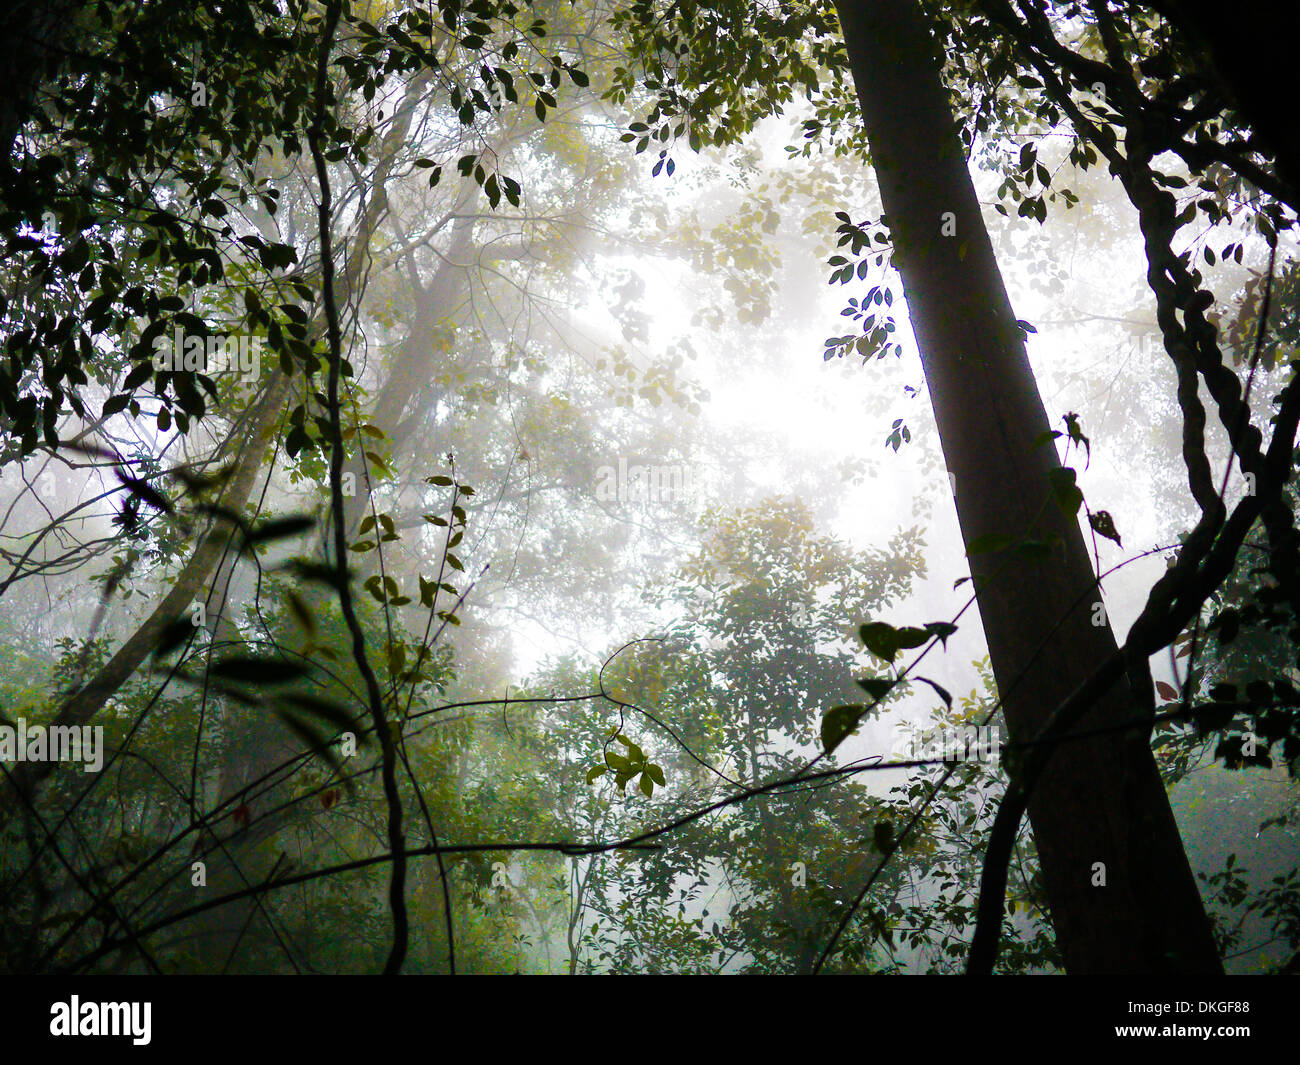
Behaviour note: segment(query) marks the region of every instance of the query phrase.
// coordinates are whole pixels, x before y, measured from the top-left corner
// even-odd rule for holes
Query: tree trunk
[[[1059,538],[1050,558],[1032,559],[1009,552],[973,554],[970,560],[990,656],[1012,742],[1032,739],[1055,707],[1117,649],[1110,627],[1094,624],[1100,595],[1078,522],[1050,502],[1049,473],[1060,466],[1054,447],[1033,447],[1048,421],[982,217],[931,38],[916,0],[841,0],[837,5],[883,201],[947,464],[955,479],[958,518],[966,544],[991,533],[1038,539]],[[1143,727],[1059,746],[1028,805],[1059,948],[1070,973],[1219,972],[1221,968],[1208,921]],[[1093,707],[1087,726],[1132,722],[1137,713],[1125,684],[1119,684]]]
[[[167,626],[187,613],[194,599],[207,600],[208,581],[228,549],[231,531],[224,523],[214,522],[174,579],[169,591],[130,637],[92,679],[63,703],[53,720],[55,726],[83,726],[91,722],[106,703],[140,667],[159,642]],[[246,435],[242,454],[220,500],[222,505],[237,512],[243,509],[256,482],[266,444],[265,435],[272,430],[288,393],[288,379],[277,370],[265,389]],[[52,761],[20,762],[8,776],[9,787],[0,792],[0,826],[5,825],[14,809],[15,791],[34,799],[34,787],[51,774],[60,763]]]
[[[56,725],[87,725],[145,661],[169,624],[187,611],[194,598],[210,599],[210,579],[226,554],[231,531],[225,524],[215,521],[172,582],[171,589],[131,636],[95,676],[61,706],[54,719]],[[409,130],[411,111],[426,82],[422,77],[409,89],[403,110],[384,140],[372,186],[375,191],[366,204],[353,239],[354,252],[336,285],[340,305],[358,297],[364,284],[369,245],[388,206],[383,190]],[[221,505],[238,513],[244,508],[262,470],[267,444],[297,384],[277,366],[263,387],[232,476],[222,492]],[[34,797],[34,788],[54,771],[57,762],[23,762],[9,776],[9,787],[0,789],[0,828],[9,822],[18,793]],[[319,316],[313,323],[311,339],[314,344],[325,329]]]

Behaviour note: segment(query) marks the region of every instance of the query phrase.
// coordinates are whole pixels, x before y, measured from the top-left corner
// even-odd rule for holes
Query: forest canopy
[[[1148,0],[446,0],[426,5],[338,0],[33,0],[1,15],[0,264],[0,970],[9,973],[1292,973],[1300,971],[1300,536],[1296,528],[1299,159],[1293,124],[1277,118],[1296,18]]]

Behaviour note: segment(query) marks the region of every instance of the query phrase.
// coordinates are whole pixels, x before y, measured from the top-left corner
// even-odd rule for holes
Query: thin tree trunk
[[[878,181],[948,468],[955,476],[958,517],[966,544],[990,533],[1059,541],[1050,558],[1035,560],[1008,552],[976,554],[970,560],[990,656],[1012,741],[1029,740],[1071,691],[1117,650],[1109,626],[1094,624],[1100,597],[1079,524],[1050,502],[1049,473],[1060,467],[1054,448],[1033,445],[1050,427],[979,208],[932,40],[916,0],[841,0],[837,5]],[[1221,972],[1211,930],[1145,732],[1141,727],[1059,746],[1030,801],[1029,812],[1060,950],[1070,973]],[[1119,684],[1095,705],[1087,725],[1102,726],[1136,720],[1127,684]]]
[[[88,724],[153,651],[167,626],[186,613],[195,599],[205,599],[207,583],[227,549],[231,531],[222,523],[215,523],[177,575],[171,588],[144,622],[89,682],[63,704],[52,723],[59,726],[80,726]],[[237,512],[243,508],[256,481],[268,435],[288,393],[288,379],[277,370],[268,385],[245,438],[238,465],[221,498],[222,505]],[[55,769],[56,761],[20,762],[8,777],[12,786],[30,796],[32,788]],[[4,822],[11,808],[12,790],[8,788],[0,799],[0,825]]]
[[[187,611],[195,598],[207,599],[207,588],[226,550],[230,530],[219,522],[206,534],[175,579],[170,591],[105,666],[61,707],[53,722],[57,725],[86,725],[128,680],[157,645],[166,626]],[[355,251],[337,284],[339,305],[346,305],[356,297],[363,281],[369,245],[388,206],[383,192],[391,169],[408,133],[414,104],[427,84],[427,77],[420,77],[409,88],[402,112],[396,116],[393,127],[385,136],[373,186],[376,191],[366,207],[352,242]],[[238,456],[235,471],[221,498],[222,506],[239,513],[247,502],[262,466],[269,435],[291,395],[291,379],[277,367],[266,385]],[[10,788],[0,790],[0,828],[6,823],[12,811],[16,788],[26,795],[55,769],[55,762],[21,762],[9,775]],[[313,340],[324,332],[324,323],[318,319],[313,328]]]

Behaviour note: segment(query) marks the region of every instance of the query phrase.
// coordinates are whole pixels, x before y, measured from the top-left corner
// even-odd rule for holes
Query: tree
[[[513,968],[567,952],[569,965],[711,969],[723,954],[758,969],[953,967],[976,923],[970,968],[1020,971],[1068,961],[1072,970],[1214,966],[1145,737],[1156,722],[1167,784],[1209,750],[1228,767],[1294,753],[1299,700],[1289,659],[1300,639],[1300,549],[1289,477],[1300,399],[1281,352],[1295,344],[1295,268],[1272,246],[1295,223],[1293,144],[1263,108],[1282,73],[1252,70],[1213,40],[1205,6],[1102,0],[941,0],[844,7],[708,0],[602,1],[441,0],[438,5],[259,0],[218,5],[34,0],[16,11],[16,77],[0,93],[0,226],[7,244],[0,312],[0,468],[15,496],[3,509],[6,611],[0,688],[24,720],[104,726],[113,755],[103,775],[86,779],[29,759],[0,788],[2,963],[11,969],[297,967]],[[834,284],[873,286],[844,312],[862,331],[830,341],[824,355],[901,353],[891,317],[898,288],[866,280],[891,255],[914,314],[1002,697],[953,697],[897,654],[937,651],[961,617],[913,629],[872,618],[858,633],[879,664],[853,685],[863,654],[828,649],[888,595],[849,592],[804,552],[837,510],[841,470],[831,463],[783,479],[817,517],[768,503],[700,539],[690,505],[646,504],[604,474],[646,461],[742,485],[769,433],[702,450],[685,320],[696,310],[730,358],[774,360],[795,328],[773,300],[784,241],[797,226],[829,246]],[[1143,235],[1154,314],[1178,392],[1133,374],[1124,398],[1180,421],[1189,492],[1161,508],[1165,532],[1191,529],[1120,650],[1078,531],[1118,541],[1124,518],[1087,507],[1097,475],[1061,465],[1092,446],[1077,415],[1050,431],[972,188],[965,155],[996,175],[1003,269],[1029,225],[1079,200],[1062,182],[1097,162],[1085,209],[1125,229],[1124,196]],[[1003,711],[1017,741],[1004,797],[991,765],[928,765],[885,801],[861,762],[839,763],[857,724],[906,694],[943,702],[938,728],[964,728]],[[176,326],[209,342],[233,331],[266,343],[260,381],[155,365],[153,347]],[[680,643],[635,642],[603,665],[543,672],[518,705],[509,645],[542,630],[570,647],[609,647],[662,622]],[[770,136],[684,167],[674,145],[728,149],[793,106],[804,123],[789,166],[765,168]],[[683,256],[696,270],[681,313],[652,315],[649,256]],[[1294,947],[1294,878],[1250,899]],[[709,924],[679,897],[714,891],[720,870],[730,884],[729,921]],[[1147,657],[1174,641],[1186,677],[1154,682]],[[1238,868],[1211,877],[1215,905],[1242,899]],[[659,158],[639,189],[619,139]],[[813,271],[799,270],[782,302],[812,304]],[[858,160],[877,164],[887,217],[879,218]],[[657,597],[615,592],[637,562]],[[1221,279],[1241,305],[1231,322],[1210,306]],[[1044,861],[1016,835],[1028,801]],[[206,900],[187,881],[190,858],[211,866]],[[872,554],[866,571],[909,565],[906,551]],[[1111,927],[1095,948],[1078,942],[1099,911]],[[330,742],[341,730],[363,743],[355,762]],[[897,452],[912,438],[900,417],[886,441]],[[662,577],[695,550],[698,570]],[[807,851],[807,892],[789,875]],[[1202,390],[1221,423],[1207,433]]]
[[[135,680],[160,658],[207,676],[211,658],[279,656],[287,650],[261,608],[265,584],[260,552],[314,535],[300,514],[264,541],[260,517],[288,482],[318,488],[330,478],[335,414],[357,492],[342,500],[362,597],[383,612],[359,621],[398,689],[417,672],[399,656],[421,644],[393,615],[432,612],[443,652],[458,620],[455,551],[467,512],[506,517],[572,544],[599,519],[605,542],[565,553],[524,547],[506,521],[485,530],[517,553],[499,580],[516,590],[548,583],[599,604],[632,521],[592,492],[591,454],[649,450],[674,458],[689,434],[620,415],[633,397],[688,413],[694,396],[678,349],[643,365],[615,350],[611,368],[575,374],[555,356],[589,353],[552,309],[569,301],[572,266],[623,209],[631,161],[608,157],[609,130],[587,119],[598,107],[578,63],[597,12],[568,5],[446,4],[437,17],[416,5],[348,13],[317,94],[319,31],[313,3],[233,5],[225,22],[191,5],[159,4],[144,21],[130,5],[103,4],[79,13],[75,51],[49,66],[5,177],[4,216],[14,256],[6,263],[5,366],[0,375],[7,462],[40,450],[62,459],[80,446],[122,479],[123,513],[100,547],[93,538],[63,558],[71,575],[103,554],[112,558],[101,604],[85,579],[78,600],[109,619],[65,661],[68,685],[43,719],[62,727],[103,721],[127,704],[138,719],[171,705],[193,726],[188,821],[163,819],[144,834],[169,861],[184,838],[223,830],[239,840],[208,858],[229,861],[224,882],[238,886],[250,850],[297,823],[306,792],[286,797],[263,777],[289,771],[305,734],[340,721],[239,712],[255,692],[213,689],[198,701],[161,698],[177,679],[169,673],[150,698]],[[296,168],[324,96],[326,176],[338,204],[334,304],[351,309],[378,342],[339,366],[347,397],[339,411],[324,393],[326,274],[316,210],[321,185]],[[156,373],[150,342],[175,324],[207,335],[237,328],[266,342],[264,375],[247,390],[180,368]],[[445,479],[425,478],[452,448],[504,482],[490,502],[457,495],[458,516],[438,513]],[[0,804],[11,831],[29,801],[40,810],[67,797],[46,761],[15,769]],[[296,607],[328,617],[336,568],[307,564]],[[462,643],[458,681],[467,687],[503,637],[485,625]],[[638,252],[702,254],[710,235],[654,243],[630,226],[616,236]],[[25,552],[3,584],[9,602],[47,572],[45,557]],[[37,530],[27,547],[64,532],[76,506],[49,515],[29,488]],[[34,841],[39,861],[93,808],[78,801],[61,812],[54,838]],[[564,24],[563,59],[533,52],[544,31],[540,14]],[[126,586],[149,606],[138,619],[122,618],[110,593]],[[212,636],[193,624],[171,651],[196,602],[206,608]],[[499,20],[490,41],[463,23],[477,14]],[[366,678],[353,676],[332,706],[347,709]],[[380,562],[380,549],[404,536],[410,554]],[[534,478],[525,444],[548,459],[544,477]],[[32,716],[51,693],[34,688],[21,707]],[[616,306],[634,324],[639,300],[620,294]],[[239,914],[225,922],[229,938],[247,944]],[[541,307],[550,328],[523,329]],[[330,642],[293,653],[327,657]],[[482,86],[484,56],[499,80]],[[168,479],[168,450],[185,452]],[[505,170],[530,179],[527,195]],[[19,931],[40,938],[39,920]]]
[[[1012,742],[1036,738],[1053,710],[1117,650],[1076,517],[1082,498],[1053,448],[1038,446],[1052,435],[1028,362],[1022,334],[1001,280],[939,70],[935,47],[914,0],[839,4],[840,16],[878,180],[949,471],[956,479],[956,502],[995,676]],[[1121,730],[1144,714],[1122,681],[1099,699],[1087,719],[1090,725],[1122,727],[1111,735],[1064,744],[1053,753],[1028,803],[1051,910],[1069,972],[1218,971],[1212,937],[1154,760],[1139,729]],[[1005,551],[979,550],[1005,536]]]
[[[856,553],[840,542],[816,534],[806,508],[798,500],[772,499],[734,513],[708,512],[702,519],[700,552],[670,578],[647,589],[647,595],[680,618],[659,641],[647,642],[620,654],[612,670],[620,697],[654,714],[644,728],[656,741],[637,740],[664,762],[679,808],[779,779],[796,780],[818,742],[823,713],[860,695],[850,676],[861,655],[845,617],[863,619],[904,596],[921,567],[916,530],[900,530],[886,550]],[[808,973],[873,856],[872,832],[892,811],[851,776],[836,786],[759,794],[717,816],[682,826],[659,852],[639,858],[632,877],[603,876],[605,906],[619,909],[609,950],[627,972],[649,964],[657,971],[736,968],[743,971]],[[883,915],[875,913],[853,945],[853,959],[864,966],[894,944]],[[588,778],[609,789],[602,755]],[[879,683],[870,673],[861,683]]]
[[[880,176],[897,262],[912,291],[918,336],[954,485],[981,606],[998,676],[1013,735],[1049,751],[1083,720],[1113,739],[1070,742],[1075,752],[1044,774],[1042,757],[1027,755],[1004,801],[992,837],[972,967],[991,964],[1005,866],[1026,796],[1034,793],[1042,821],[1054,800],[1037,795],[1033,782],[1056,789],[1063,813],[1042,845],[1067,957],[1075,968],[1217,969],[1206,922],[1143,740],[1155,703],[1147,658],[1178,635],[1225,576],[1251,522],[1262,514],[1277,563],[1269,566],[1290,598],[1296,597],[1294,520],[1277,495],[1289,474],[1297,403],[1294,375],[1275,400],[1274,434],[1266,453],[1250,420],[1242,382],[1225,364],[1206,308],[1214,301],[1201,273],[1172,246],[1179,228],[1202,213],[1216,226],[1232,215],[1214,195],[1174,200],[1187,181],[1154,165],[1163,151],[1175,154],[1210,194],[1250,186],[1247,217],[1269,242],[1293,223],[1284,210],[1293,200],[1278,137],[1232,138],[1234,99],[1252,120],[1251,93],[1239,91],[1241,69],[1208,80],[1179,50],[1172,28],[1134,3],[1009,4],[1003,0],[927,4],[958,85],[965,126],[958,134],[922,16],[915,4],[840,5],[859,104],[847,93],[843,48],[817,6],[785,10],[748,23],[740,5],[721,0],[654,14],[639,5],[626,9],[644,81],[654,94],[648,121],[689,126],[691,143],[727,143],[804,91],[815,115],[803,123],[805,139],[844,152],[890,156]],[[1074,522],[1083,502],[1074,474],[1042,450],[1056,436],[1088,448],[1076,419],[1054,434],[1041,413],[1015,317],[1006,303],[962,158],[979,137],[1018,136],[1026,127],[1065,128],[1076,167],[1104,159],[1140,218],[1160,331],[1178,377],[1187,478],[1200,515],[1170,571],[1156,584],[1121,653],[1102,624],[1104,609]],[[1110,796],[1095,801],[1126,813],[1089,845],[1096,861],[1120,862],[1122,891],[1089,900],[1088,877],[1068,834],[1098,826],[1068,813],[1100,783]],[[1199,382],[1207,387],[1250,489],[1229,516],[1206,453]],[[1021,216],[1045,219],[1049,197],[1071,203],[1025,143],[998,196],[1015,195]],[[841,240],[861,262],[835,258],[833,280],[864,278],[874,246],[868,228],[841,217]],[[827,350],[874,353],[883,343],[876,312],[854,301],[846,312],[865,322],[862,338],[835,338]],[[1045,597],[1056,606],[1021,628],[1015,594],[987,578],[1000,568],[1036,576],[1024,608],[1031,618]],[[1080,684],[1067,694],[1044,675],[1038,640],[1069,632],[1060,666]],[[1128,930],[1094,949],[1085,944],[1080,921],[1098,905]],[[1147,863],[1177,890],[1153,893],[1137,871]],[[988,452],[1023,466],[1016,478],[988,477],[1000,464]],[[1096,535],[1115,534],[1109,514],[1087,512]],[[1023,710],[1027,686],[1060,701]],[[1029,490],[1008,501],[1014,517],[1000,515],[1007,483]],[[900,111],[925,122],[925,137],[895,121]],[[866,80],[887,69],[907,88]],[[972,410],[1008,412],[983,427]],[[1106,765],[1097,756],[1109,743],[1120,756]],[[1059,773],[1071,762],[1076,775],[1060,788]],[[868,138],[857,135],[855,111],[866,120]],[[727,42],[724,49],[701,49],[703,39]],[[1179,919],[1166,921],[1170,897]]]

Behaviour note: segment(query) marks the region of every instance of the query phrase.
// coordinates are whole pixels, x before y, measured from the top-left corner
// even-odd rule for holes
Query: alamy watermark
[[[56,1001],[51,1006],[50,1035],[55,1036],[130,1036],[134,1045],[148,1045],[151,1040],[151,1002],[118,1002],[81,1001],[78,995],[71,995],[69,1001]]]
[[[43,725],[28,726],[25,719],[19,718],[16,726],[0,725],[0,762],[84,762],[83,770],[88,773],[102,770],[104,759],[103,726]]]
[[[690,466],[685,464],[667,465],[630,465],[625,457],[620,457],[617,466],[603,465],[597,471],[596,499],[603,502],[660,503],[688,503],[694,496],[695,487]]]
[[[944,727],[919,733],[909,730],[893,750],[897,759],[906,761],[943,762],[973,761],[996,763],[1000,760],[1003,743],[1001,732],[997,727],[968,725]]]
[[[185,334],[181,326],[176,326],[172,336],[161,334],[154,341],[153,367],[160,372],[198,372],[207,375],[228,372],[238,372],[246,383],[255,383],[260,376],[262,337],[243,334],[202,336]]]

